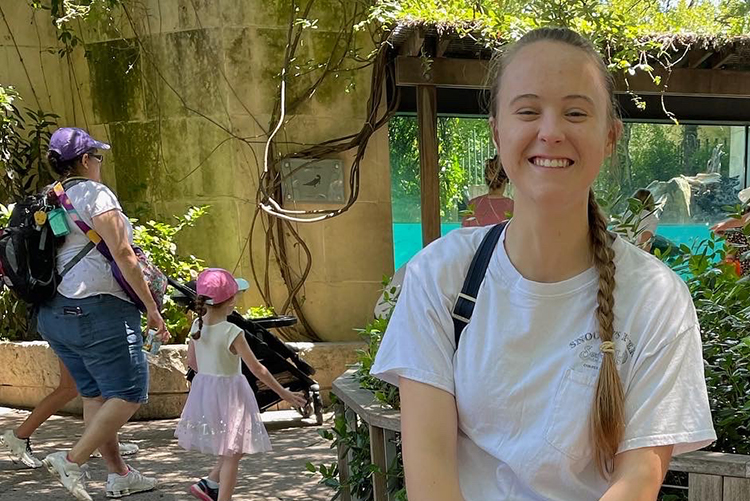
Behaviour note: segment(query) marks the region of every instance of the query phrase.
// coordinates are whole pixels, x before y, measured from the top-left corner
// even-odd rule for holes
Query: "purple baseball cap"
[[[88,152],[94,149],[106,150],[110,150],[110,145],[93,139],[85,130],[79,128],[69,127],[64,127],[56,130],[51,136],[49,146],[49,150],[58,153],[62,161],[66,161],[71,160]]]

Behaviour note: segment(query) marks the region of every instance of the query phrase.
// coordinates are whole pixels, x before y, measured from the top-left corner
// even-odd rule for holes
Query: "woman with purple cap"
[[[83,402],[85,432],[71,450],[52,453],[43,460],[45,466],[78,500],[91,500],[84,483],[87,475],[85,464],[96,449],[101,452],[109,471],[105,495],[116,498],[156,488],[157,480],[145,477],[123,461],[118,445],[118,432],[148,397],[148,366],[143,348],[140,311],[113,277],[109,261],[98,251],[92,249],[65,274],[54,298],[39,308],[38,329],[71,374]],[[132,248],[133,228],[114,193],[100,181],[104,158],[99,151],[111,149],[108,144],[95,140],[84,130],[77,128],[60,128],[51,136],[48,157],[49,164],[59,177],[78,216],[101,236],[126,279],[146,307],[148,327],[154,329],[164,341],[169,333],[145,281]],[[57,252],[58,272],[91,241],[67,215],[70,232]]]

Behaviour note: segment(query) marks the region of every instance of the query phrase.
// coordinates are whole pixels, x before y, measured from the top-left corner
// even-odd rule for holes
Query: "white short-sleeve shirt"
[[[195,351],[198,368],[198,373],[217,376],[232,376],[241,374],[241,357],[237,354],[230,351],[232,345],[238,336],[244,332],[241,328],[227,321],[223,321],[212,325],[204,324],[201,330],[201,336],[197,340],[190,338],[190,342],[195,344]],[[196,318],[190,330],[191,335],[198,330],[198,321]]]
[[[63,296],[76,299],[101,294],[110,294],[126,301],[131,301],[122,288],[113,277],[109,262],[95,247],[79,262],[73,266],[63,278],[57,289]],[[126,229],[129,243],[133,244],[133,229],[116,196],[106,185],[90,180],[86,180],[78,183],[65,190],[72,204],[81,218],[89,227],[93,228],[93,217],[115,210],[120,214]],[[67,214],[67,220],[70,231],[57,254],[57,267],[59,273],[90,241]]]
[[[595,313],[598,275],[593,268],[560,283],[538,283],[523,278],[508,259],[502,237],[493,254],[473,314],[456,350],[450,313],[473,256],[488,228],[458,229],[428,246],[410,261],[403,287],[371,372],[375,376],[397,386],[399,376],[431,385],[455,395],[458,414],[458,458],[460,487],[466,501],[505,500],[599,500],[609,485],[597,472],[588,431],[588,420],[602,357]],[[658,260],[618,237],[613,244],[616,256],[615,331],[616,360],[625,393],[626,430],[619,450],[674,444],[674,455],[705,447],[715,440],[704,377],[700,331],[692,300],[684,282]]]

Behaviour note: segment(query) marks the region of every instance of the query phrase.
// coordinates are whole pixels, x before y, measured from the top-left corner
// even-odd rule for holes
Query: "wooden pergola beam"
[[[717,70],[719,69],[731,60],[734,59],[735,55],[732,51],[729,53],[719,53],[716,57],[711,60],[711,65],[712,69]]]
[[[687,55],[688,67],[694,69],[699,67],[708,59],[715,53],[711,50],[701,50],[699,51],[692,51]]]
[[[440,58],[433,60],[428,70],[424,68],[421,58],[397,57],[396,62],[396,84],[400,86],[432,86],[448,88],[458,88],[481,89],[486,88],[488,81],[489,62],[485,60]],[[700,97],[725,97],[746,98],[750,97],[750,72],[686,68],[675,68],[670,76],[663,70],[654,73],[662,77],[662,82],[668,82],[667,94]],[[630,91],[643,94],[661,94],[662,88],[654,84],[650,76],[642,72],[638,72],[633,76],[628,78],[629,86],[625,84],[624,78],[621,74],[616,76],[618,93]]]
[[[440,221],[440,196],[438,162],[437,115],[437,94],[435,86],[417,86],[417,108],[419,135],[420,176],[421,196],[421,218],[423,247],[441,236]]]
[[[420,29],[418,29],[410,33],[407,40],[401,46],[399,50],[400,57],[419,57],[421,54],[422,48],[424,44],[425,38],[424,32]]]
[[[437,44],[436,53],[436,57],[440,58],[444,56],[446,51],[448,48],[452,40],[450,37],[445,36],[440,38]]]

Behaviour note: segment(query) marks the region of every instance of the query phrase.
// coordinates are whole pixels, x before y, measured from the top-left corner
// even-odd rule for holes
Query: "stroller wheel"
[[[323,405],[319,393],[315,392],[312,399],[313,401],[314,412],[316,420],[317,425],[323,425]]]
[[[299,409],[300,414],[304,417],[302,418],[310,418],[313,412],[313,406],[310,400],[308,402],[304,407]]]

